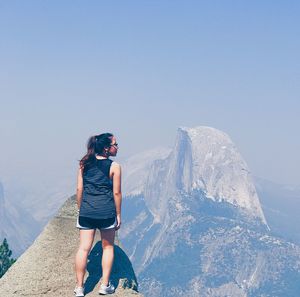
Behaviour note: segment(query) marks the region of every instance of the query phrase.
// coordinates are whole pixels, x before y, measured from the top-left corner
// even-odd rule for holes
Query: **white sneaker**
[[[78,297],[83,297],[84,295],[84,288],[82,287],[75,287],[74,292],[75,296]]]
[[[113,294],[115,291],[115,287],[111,283],[109,280],[108,286],[107,286],[103,284],[102,283],[100,287],[99,294],[102,295]]]

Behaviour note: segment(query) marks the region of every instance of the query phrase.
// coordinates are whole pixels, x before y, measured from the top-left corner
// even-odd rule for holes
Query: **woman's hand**
[[[121,215],[119,214],[118,213],[116,217],[117,221],[117,224],[115,228],[115,230],[116,230],[120,229],[121,225]]]

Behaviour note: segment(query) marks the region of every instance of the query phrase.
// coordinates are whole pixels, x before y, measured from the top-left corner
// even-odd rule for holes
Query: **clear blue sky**
[[[0,132],[1,137],[0,180],[25,179],[42,183],[48,180],[52,186],[61,178],[75,176],[76,162],[84,153],[86,140],[90,135],[110,131],[115,134],[120,145],[119,157],[125,157],[156,146],[173,146],[178,126],[211,126],[228,133],[239,149],[253,174],[278,182],[299,185],[300,145],[299,129],[300,125],[300,38],[300,1],[91,1],[18,1],[8,0],[0,2]]]

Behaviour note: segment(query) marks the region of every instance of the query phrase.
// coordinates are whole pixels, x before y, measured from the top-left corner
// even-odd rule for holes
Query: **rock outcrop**
[[[125,196],[144,195],[147,206],[157,222],[161,222],[165,220],[169,217],[167,202],[170,198],[178,200],[177,204],[180,209],[182,202],[179,197],[183,195],[189,195],[194,191],[202,191],[208,199],[218,202],[224,202],[229,203],[241,209],[255,219],[259,219],[263,224],[267,225],[254,184],[249,168],[236,147],[227,134],[212,127],[200,126],[192,128],[182,127],[178,128],[175,144],[172,149],[163,149],[148,151],[132,157],[123,166],[125,186],[124,191]]]
[[[74,259],[79,243],[79,233],[76,227],[76,208],[75,195],[67,200],[58,213],[47,225],[43,231],[29,248],[19,257],[17,261],[0,280],[0,294],[7,297],[24,296],[45,296],[49,297],[66,296],[73,296],[73,290],[75,285]],[[112,296],[128,297],[131,296],[143,296],[137,292],[137,280],[130,261],[125,253],[122,249],[120,243],[116,239],[115,246],[115,259],[111,277],[112,281],[116,287],[116,292]],[[98,283],[102,274],[101,269],[101,261],[102,249],[98,230],[93,247],[88,258],[87,271],[85,278],[85,284],[87,296],[98,296]]]

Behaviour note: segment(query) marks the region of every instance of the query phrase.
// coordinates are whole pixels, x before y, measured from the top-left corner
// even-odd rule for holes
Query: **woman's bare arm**
[[[83,185],[82,170],[80,167],[78,171],[77,182],[77,196],[76,194],[77,201],[78,211],[80,208],[82,199],[83,187]]]
[[[121,224],[121,206],[122,202],[121,183],[121,166],[117,163],[115,162],[111,165],[113,166],[112,170],[113,174],[113,192],[116,209],[117,219],[118,226],[117,224],[116,229],[119,229]]]

